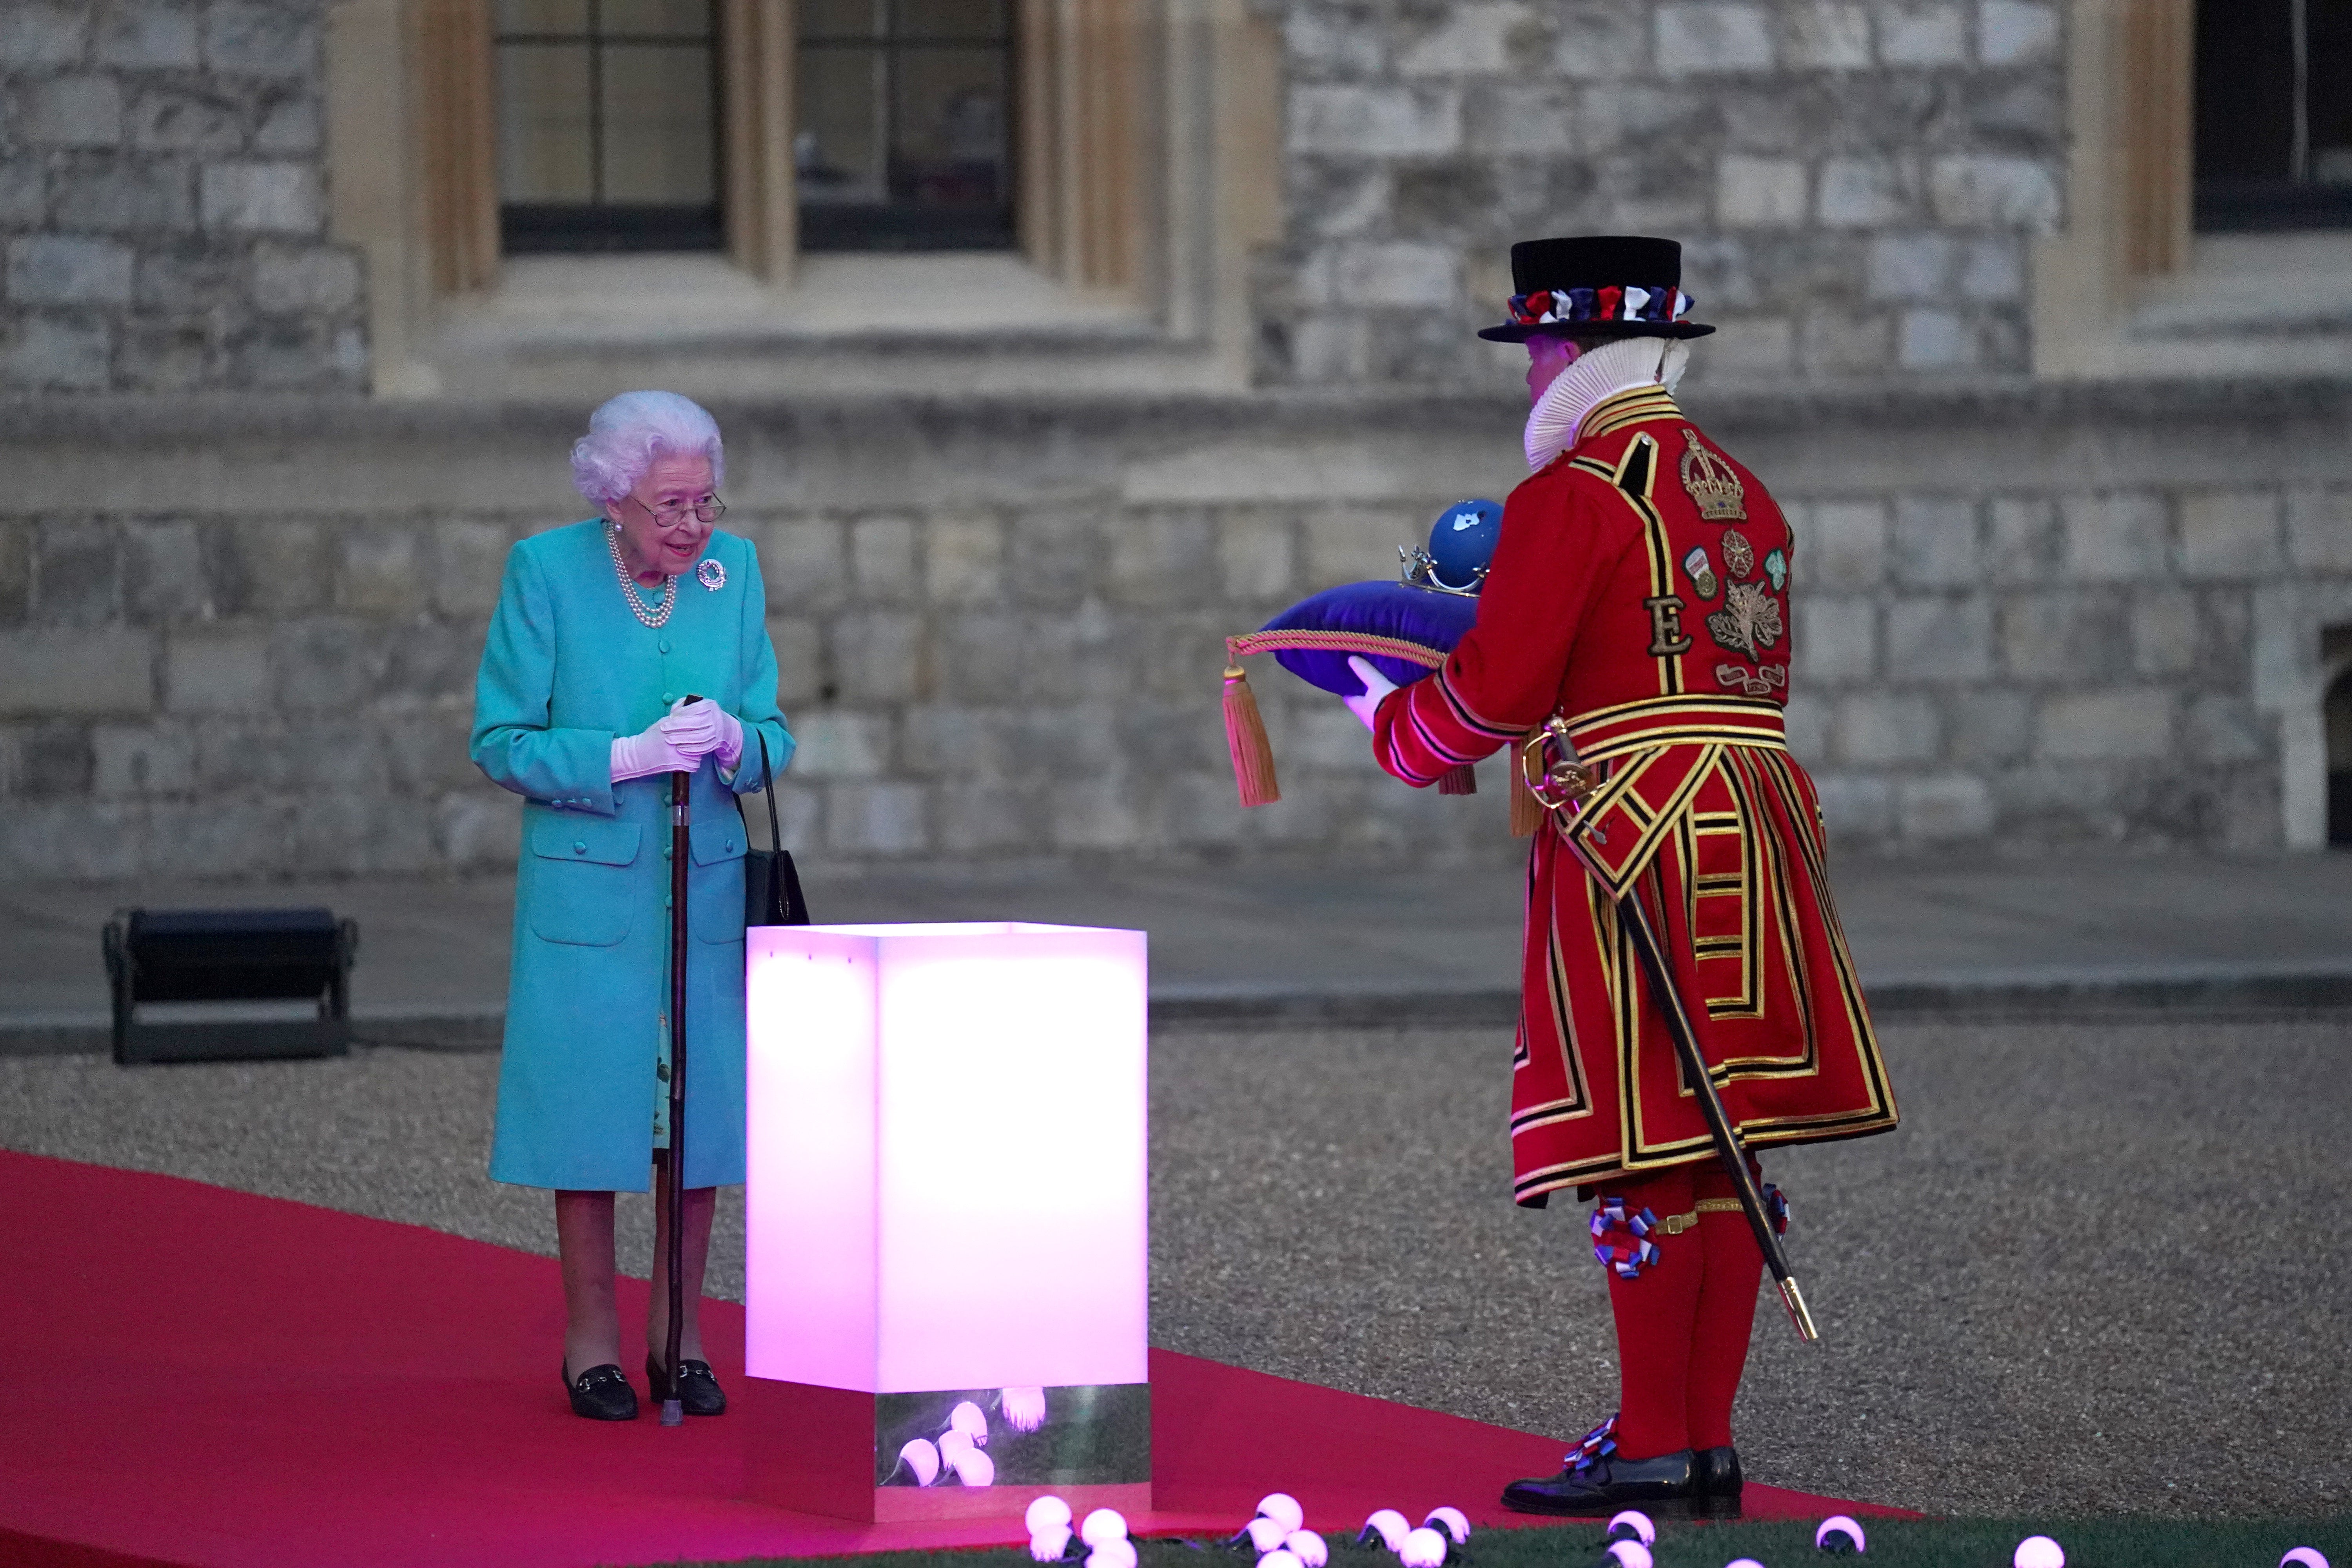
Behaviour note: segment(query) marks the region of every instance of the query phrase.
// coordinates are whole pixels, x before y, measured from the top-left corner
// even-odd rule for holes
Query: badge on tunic
[[[1695,431],[1686,427],[1683,431],[1687,448],[1680,459],[1680,478],[1704,521],[1724,522],[1746,520],[1744,488],[1734,470],[1700,443]]]
[[[1723,647],[1745,654],[1751,660],[1760,659],[1760,650],[1774,646],[1786,630],[1778,603],[1759,583],[1734,583],[1727,588],[1724,609],[1708,616],[1706,622],[1714,639]]]
[[[1738,530],[1727,530],[1722,537],[1721,543],[1727,572],[1731,578],[1743,580],[1752,575],[1755,566],[1755,558],[1751,543]]]
[[[1765,557],[1765,569],[1776,592],[1785,591],[1789,577],[1789,565],[1784,552],[1775,549]]]
[[[1719,685],[1727,689],[1738,689],[1751,698],[1767,698],[1776,689],[1786,689],[1788,670],[1784,665],[1766,664],[1752,671],[1734,664],[1725,663],[1716,666],[1716,676]]]
[[[707,557],[698,563],[695,570],[695,577],[707,590],[717,591],[724,585],[727,576],[722,563],[712,558]]]
[[[1713,599],[1717,594],[1719,584],[1703,548],[1694,547],[1684,559],[1683,565],[1698,596],[1703,599]]]

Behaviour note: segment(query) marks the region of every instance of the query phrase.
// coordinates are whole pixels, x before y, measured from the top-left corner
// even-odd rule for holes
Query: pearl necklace
[[[677,578],[674,575],[666,576],[664,594],[656,609],[648,609],[643,601],[638,585],[626,565],[618,542],[617,529],[608,522],[606,531],[609,553],[624,590],[625,600],[641,624],[650,628],[657,628],[665,625],[676,605],[677,597]]]

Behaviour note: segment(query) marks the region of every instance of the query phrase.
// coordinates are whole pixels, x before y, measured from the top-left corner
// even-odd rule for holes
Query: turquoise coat
[[[611,783],[611,741],[642,731],[688,693],[712,699],[744,725],[744,752],[730,787],[709,757],[690,782],[686,1166],[690,1188],[744,1180],[744,832],[735,796],[761,787],[758,734],[780,773],[795,749],[776,704],[777,675],[757,553],[749,540],[713,531],[703,559],[725,571],[715,590],[690,574],[677,580],[677,604],[664,627],[644,626],[626,605],[600,519],[529,537],[511,549],[478,673],[470,756],[494,784],[525,796],[504,1047],[490,1173],[498,1181],[547,1188],[643,1192],[648,1185],[669,949],[670,832],[667,774]]]

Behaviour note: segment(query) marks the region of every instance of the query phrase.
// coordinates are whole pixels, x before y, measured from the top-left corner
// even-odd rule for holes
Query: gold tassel
[[[1276,803],[1281,799],[1270,743],[1245,672],[1235,661],[1224,669],[1223,712],[1230,753],[1241,805],[1246,807]]]
[[[1474,768],[1469,764],[1461,764],[1446,770],[1439,778],[1437,786],[1439,794],[1448,795],[1468,795],[1476,794],[1476,781]]]
[[[1538,731],[1532,731],[1510,750],[1510,825],[1514,837],[1533,837],[1548,814],[1538,802],[1527,783],[1524,747],[1528,741],[1540,734]]]

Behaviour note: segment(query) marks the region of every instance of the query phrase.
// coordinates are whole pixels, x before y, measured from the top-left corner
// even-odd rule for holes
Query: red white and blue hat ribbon
[[[1643,288],[1635,285],[1540,290],[1510,298],[1508,308],[1512,321],[1519,326],[1612,321],[1670,321],[1685,320],[1695,305],[1694,298],[1676,288]]]

